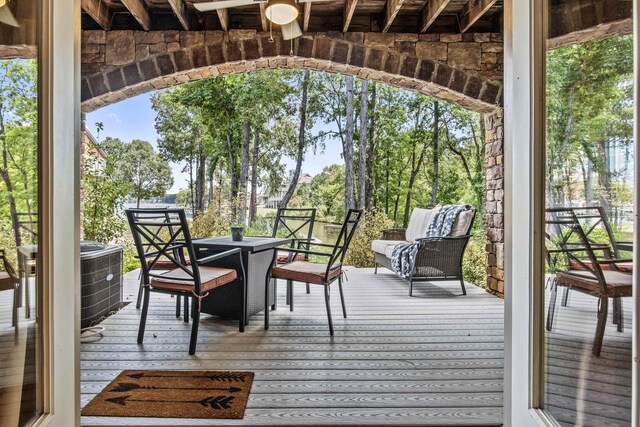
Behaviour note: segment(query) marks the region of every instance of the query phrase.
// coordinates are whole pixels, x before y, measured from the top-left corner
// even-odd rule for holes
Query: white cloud
[[[108,114],[108,118],[112,119],[116,124],[122,124],[122,121],[120,117],[115,113],[112,112]]]

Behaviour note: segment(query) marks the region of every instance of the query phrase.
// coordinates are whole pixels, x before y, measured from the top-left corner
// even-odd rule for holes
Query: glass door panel
[[[545,299],[545,316],[543,408],[562,426],[631,426],[631,372],[632,316],[631,283],[633,240],[634,165],[633,124],[633,42],[630,25],[608,34],[584,24],[590,20],[575,18],[596,12],[585,7],[580,14],[576,10],[577,1],[551,0],[548,4],[548,48],[546,62],[546,210],[545,223],[546,269],[543,283]],[[606,15],[593,17],[592,24],[607,19]]]
[[[39,164],[40,140],[38,122],[38,84],[39,72],[38,51],[39,2],[31,0],[0,1],[0,197],[2,201],[0,205],[0,426],[7,427],[31,425],[42,413],[43,392],[42,373],[42,296],[39,272],[42,262],[38,254],[39,236]]]

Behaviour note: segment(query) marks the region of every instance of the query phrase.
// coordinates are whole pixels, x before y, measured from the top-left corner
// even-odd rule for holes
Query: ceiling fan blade
[[[288,40],[293,39],[299,37],[303,35],[302,31],[297,20],[295,20],[290,23],[281,26],[283,38],[284,40]]]
[[[8,4],[4,4],[6,5],[0,8],[0,22],[5,24],[8,25],[19,28],[20,26],[10,9],[9,10]]]
[[[251,5],[256,3],[260,3],[253,0],[221,0],[217,1],[202,3],[193,3],[193,7],[200,12],[206,12],[216,10],[229,8],[241,6]]]

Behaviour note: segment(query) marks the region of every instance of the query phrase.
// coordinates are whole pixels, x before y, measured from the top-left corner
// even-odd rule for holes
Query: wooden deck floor
[[[341,318],[337,288],[333,296],[335,336],[329,337],[322,290],[313,286],[308,296],[302,284],[296,287],[295,312],[290,312],[284,302],[284,286],[279,286],[279,307],[271,316],[271,329],[264,332],[262,315],[254,316],[246,332],[239,334],[236,322],[205,316],[201,324],[197,355],[187,355],[190,326],[175,318],[174,300],[164,295],[153,295],[144,345],[136,345],[139,311],[131,304],[104,322],[106,329],[102,340],[82,344],[82,406],[86,403],[123,369],[210,369],[255,371],[255,379],[244,420],[118,419],[83,417],[82,425],[301,425],[500,425],[502,420],[503,360],[503,301],[470,284],[467,296],[462,297],[458,283],[419,284],[413,298],[408,297],[406,285],[384,269],[375,277],[372,269],[349,269],[345,289],[349,319]],[[134,299],[137,275],[127,275],[125,298]]]
[[[295,312],[289,312],[284,303],[284,286],[279,286],[279,309],[271,314],[271,330],[264,332],[262,315],[254,316],[246,333],[238,333],[236,322],[203,315],[196,357],[187,354],[190,327],[174,317],[174,300],[164,295],[153,295],[144,346],[135,344],[139,313],[132,304],[102,323],[107,328],[102,339],[82,345],[82,406],[86,403],[123,369],[209,369],[254,371],[256,375],[244,420],[204,420],[82,417],[83,426],[126,425],[423,425],[500,425],[502,421],[503,387],[503,301],[476,287],[468,285],[468,295],[462,297],[457,282],[418,283],[414,298],[408,298],[406,285],[383,268],[376,277],[371,269],[349,269],[345,290],[349,319],[341,319],[337,291],[333,296],[335,336],[329,337],[321,289],[312,287],[311,295],[305,294],[303,285],[297,287]],[[595,324],[594,299],[574,293],[568,306],[559,310],[554,331],[549,336],[548,387],[550,410],[565,425],[630,425],[630,307],[626,311],[628,330],[619,334],[611,324],[605,335],[603,358],[590,357],[590,346]],[[124,298],[135,299],[136,273],[127,275]]]

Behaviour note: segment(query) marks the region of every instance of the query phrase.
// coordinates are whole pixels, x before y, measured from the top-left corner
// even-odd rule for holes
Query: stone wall
[[[485,188],[486,193],[484,224],[487,236],[486,250],[487,254],[487,288],[492,292],[500,295],[504,295],[504,187],[503,110],[499,109],[492,113],[485,114],[485,141],[486,145],[485,158],[485,177],[486,181]]]
[[[166,31],[150,32],[126,31],[84,31],[82,39],[82,89],[83,111],[89,111],[138,94],[198,79],[265,68],[306,68],[355,75],[364,79],[380,81],[440,98],[479,112],[489,112],[500,106],[502,98],[502,47],[500,34],[447,34],[319,33],[308,34],[296,40],[293,46],[294,55],[290,56],[291,44],[278,37],[271,44],[268,34],[249,30],[232,30],[227,33],[217,31],[195,32]]]

